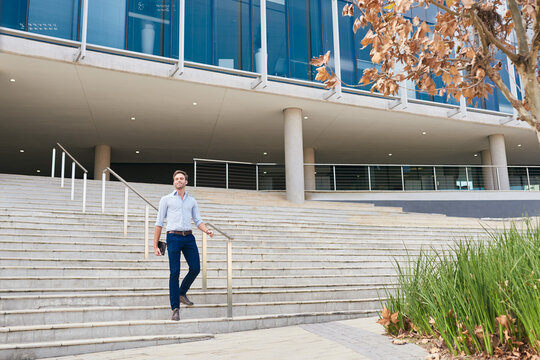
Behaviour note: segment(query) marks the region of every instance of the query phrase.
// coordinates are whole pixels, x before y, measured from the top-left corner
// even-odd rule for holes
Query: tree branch
[[[474,11],[471,10],[473,23],[477,26],[476,27],[482,30],[481,32],[485,38],[486,38],[505,54],[513,63],[517,63],[519,59],[518,55],[506,47],[505,44],[495,37],[487,28],[483,22]]]
[[[512,105],[519,115],[519,118],[526,122],[534,128],[536,128],[536,125],[532,116],[529,112],[525,107],[522,102],[517,99],[508,88],[500,76],[498,72],[493,69],[489,64],[485,64],[484,69],[487,75],[495,84],[501,91],[506,98]]]
[[[453,15],[457,17],[459,17],[460,14],[441,4],[433,0],[426,1],[434,5],[444,11]]]
[[[520,10],[516,1],[514,0],[507,0],[508,7],[511,13],[514,23],[514,28],[517,36],[518,44],[518,48],[519,54],[523,56],[527,56],[528,48],[528,43],[527,39],[526,30],[523,23],[523,19]]]

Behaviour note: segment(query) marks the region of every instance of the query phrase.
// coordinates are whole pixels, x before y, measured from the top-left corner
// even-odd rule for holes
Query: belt
[[[191,229],[186,231],[167,231],[167,234],[175,234],[185,236],[191,235],[192,233]]]

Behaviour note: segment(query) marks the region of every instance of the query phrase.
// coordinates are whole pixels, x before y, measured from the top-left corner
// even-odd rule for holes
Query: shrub
[[[525,347],[538,354],[540,347],[540,227],[528,220],[519,226],[513,224],[510,228],[500,232],[490,231],[489,241],[461,240],[448,250],[423,251],[416,259],[410,257],[406,264],[395,262],[398,275],[399,288],[393,293],[387,292],[388,299],[380,321],[391,334],[412,330],[423,336],[433,336],[441,338],[452,353],[476,354],[481,353],[493,354]]]

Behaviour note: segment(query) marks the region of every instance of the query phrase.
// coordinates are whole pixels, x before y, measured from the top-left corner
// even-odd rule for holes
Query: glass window
[[[27,13],[27,0],[11,0],[9,1],[4,1],[0,2],[0,26],[14,29],[23,31],[27,31],[27,23],[26,19]]]
[[[41,34],[49,36],[73,40],[78,40],[79,8],[79,0],[29,0],[27,31]]]
[[[128,26],[127,49],[133,51],[162,56],[170,56],[171,34],[171,0],[140,0],[136,1],[129,1],[128,14]]]
[[[268,69],[268,74],[287,77],[289,73],[288,62],[288,29],[286,19],[286,7],[285,0],[267,0],[267,23]]]
[[[125,49],[125,34],[126,12],[127,0],[90,0],[88,6],[87,43],[111,47],[121,49]]]
[[[213,64],[212,47],[213,26],[212,15],[212,0],[187,0],[185,4],[186,5],[185,12],[185,60],[206,64]]]

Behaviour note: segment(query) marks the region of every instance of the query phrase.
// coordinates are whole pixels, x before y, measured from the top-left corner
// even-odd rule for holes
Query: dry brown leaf
[[[464,6],[465,9],[469,9],[475,4],[475,0],[462,0],[462,2]]]
[[[431,354],[439,353],[442,350],[438,347],[434,347],[430,349],[429,352]]]
[[[395,313],[391,315],[390,319],[393,324],[397,324],[398,322],[398,318],[399,312],[395,312]]]
[[[403,345],[407,343],[408,343],[408,341],[404,339],[396,339],[392,341],[393,344],[398,345]]]

